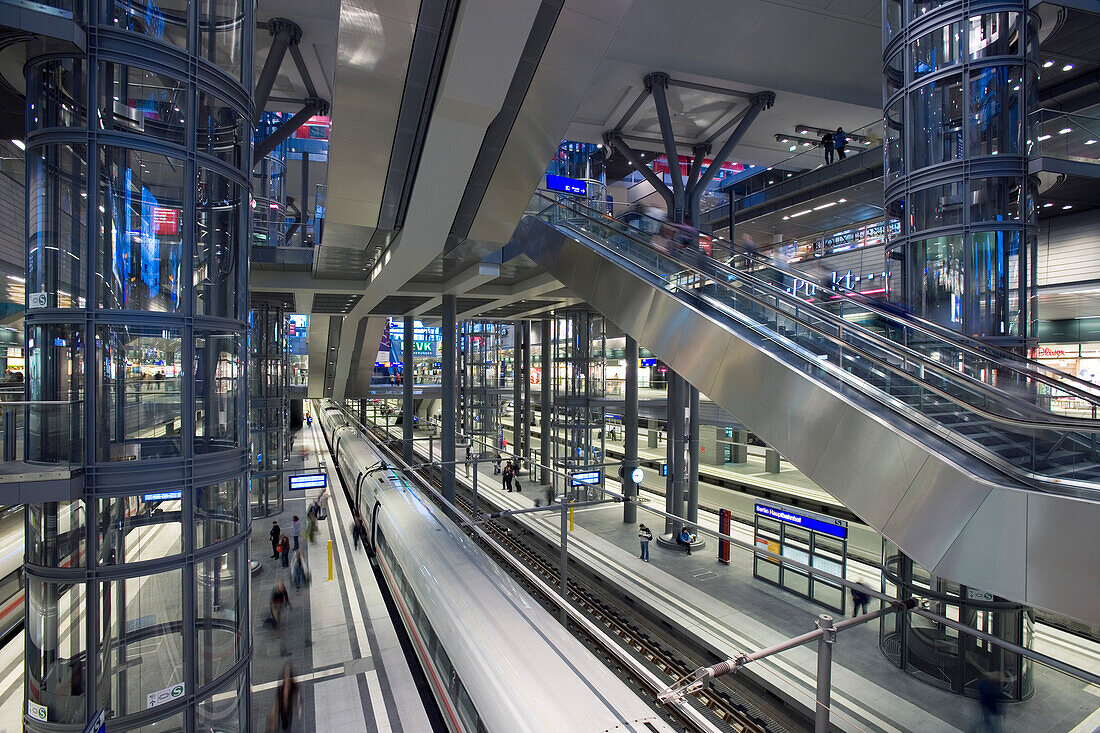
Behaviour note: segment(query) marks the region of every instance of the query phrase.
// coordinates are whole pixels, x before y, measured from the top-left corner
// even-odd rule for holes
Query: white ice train
[[[381,460],[370,441],[333,402],[320,400],[320,422],[338,470],[352,498],[361,495],[360,508],[370,530],[371,545],[449,730],[458,732],[587,731],[672,732],[672,728],[561,625],[414,486],[393,470],[365,474]]]
[[[6,639],[19,628],[24,618],[24,582],[23,571],[24,549],[24,512],[22,506],[0,507],[0,640]]]

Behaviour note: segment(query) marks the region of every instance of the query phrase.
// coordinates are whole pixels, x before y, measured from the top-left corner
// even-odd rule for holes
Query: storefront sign
[[[1042,346],[1037,349],[1037,356],[1041,358],[1063,358],[1067,357],[1066,351],[1061,348],[1042,347]]]

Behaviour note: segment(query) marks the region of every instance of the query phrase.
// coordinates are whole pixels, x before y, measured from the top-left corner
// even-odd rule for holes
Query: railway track
[[[707,730],[708,726],[700,726],[700,715],[716,729],[747,733],[784,733],[791,728],[791,721],[762,710],[758,695],[755,701],[735,687],[716,681],[696,694],[688,710],[675,706],[664,706],[656,700],[658,693],[677,679],[714,660],[704,660],[666,639],[658,638],[657,631],[640,623],[630,609],[601,593],[584,578],[571,578],[568,585],[568,597],[573,606],[591,620],[600,633],[577,623],[569,623],[568,627],[615,670],[650,699],[655,709],[665,711],[671,720],[689,730]],[[488,543],[474,533],[474,538],[506,568],[517,562],[535,574],[542,583],[534,583],[522,573],[513,572],[514,576],[550,610],[556,612],[561,602],[554,590],[560,583],[557,560],[524,540],[522,529],[517,530],[508,522],[497,520],[481,524],[492,541]],[[437,468],[416,470],[418,477],[439,489],[442,479]],[[393,439],[370,427],[371,434],[396,462],[399,457],[389,441]],[[472,502],[468,496],[456,494],[455,505],[463,511],[467,520],[472,518]],[[652,674],[641,675],[621,659],[624,652],[650,669]]]

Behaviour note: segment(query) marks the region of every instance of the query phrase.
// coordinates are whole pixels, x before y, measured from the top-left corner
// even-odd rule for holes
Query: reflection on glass
[[[248,199],[240,185],[209,169],[200,168],[196,205],[194,260],[192,274],[196,296],[195,313],[234,319],[242,317],[238,307],[238,277],[240,268],[247,265],[242,257],[243,237],[241,202]]]
[[[159,0],[155,2],[141,3],[130,0],[114,0],[108,5],[109,22],[114,26],[169,43],[181,48],[187,48],[187,34],[188,0]]]
[[[195,546],[199,548],[232,538],[244,530],[242,501],[240,489],[241,479],[232,479],[225,482],[197,488],[195,506]]]
[[[99,632],[96,648],[100,661],[96,707],[112,711],[115,716],[129,715],[147,709],[147,693],[170,688],[183,682],[184,658],[183,642],[182,571],[175,570],[100,583]]]
[[[895,180],[905,174],[905,156],[904,152],[905,134],[904,101],[899,99],[887,109],[884,119],[885,155],[885,166],[887,182]]]
[[[240,168],[242,164],[242,145],[250,131],[247,124],[247,118],[230,105],[211,93],[201,89],[199,93],[197,125],[197,138],[196,149],[215,157],[235,168]]]
[[[969,53],[971,61],[999,55],[1017,55],[1019,51],[1019,31],[1018,24],[1019,14],[1014,12],[1001,12],[969,17],[968,21]]]
[[[243,376],[242,337],[237,334],[221,334],[196,330],[195,349],[195,453],[206,453],[238,447],[244,442],[237,426],[241,403],[241,381]]]
[[[958,63],[961,59],[962,47],[962,22],[957,22],[936,29],[919,37],[913,44],[913,67],[914,77],[919,77],[939,70]]]
[[[913,192],[910,197],[910,232],[918,232],[928,229],[962,224],[964,211],[962,185],[959,181],[935,186]]]
[[[962,115],[962,83],[959,75],[922,84],[911,96],[912,112],[908,128],[913,131],[912,172],[928,166],[963,158]]]
[[[925,317],[942,325],[958,328],[962,321],[962,300],[964,295],[963,234],[920,240],[912,243],[907,254],[910,259],[910,271],[913,281],[914,309]]]
[[[97,563],[104,566],[145,561],[182,553],[182,493],[180,489],[154,488],[144,494],[102,499],[98,501],[97,530]]]
[[[27,95],[28,131],[60,127],[83,127],[86,123],[87,77],[84,60],[77,58],[57,58],[36,63],[27,69]]]
[[[197,722],[199,730],[208,730],[226,733],[241,733],[247,729],[244,713],[246,708],[238,702],[249,694],[242,676],[230,681],[216,691],[209,698],[199,702],[197,713]]]
[[[974,263],[974,291],[972,296],[971,333],[980,337],[1014,336],[1021,334],[1019,286],[1020,233],[1016,231],[986,231],[971,234]]]
[[[245,0],[206,0],[198,5],[200,55],[236,79],[241,79],[244,39],[245,27]]]
[[[87,229],[86,204],[87,178],[86,147],[82,145],[55,144],[27,149],[28,183],[28,216],[26,293],[47,293],[46,307],[67,308],[81,308],[85,306],[85,282],[87,262],[83,245]]]
[[[49,723],[83,724],[86,720],[87,654],[84,618],[86,605],[85,586],[81,583],[57,583],[29,577],[26,584],[27,600],[25,666],[26,670],[27,698],[47,708]]]
[[[180,454],[182,358],[179,329],[157,329],[122,326],[104,326],[97,332],[97,348],[101,365],[97,415],[99,420],[98,461],[116,461],[175,456]]]
[[[969,110],[970,128],[970,156],[1006,154],[1018,154],[1022,149],[1023,119],[1021,115],[1021,67],[986,67],[971,71],[969,76],[970,92]]]
[[[198,632],[198,677],[200,685],[208,684],[227,672],[241,657],[247,645],[242,614],[246,611],[247,595],[249,591],[248,562],[242,547],[199,563],[196,567],[196,624]]]
[[[1020,220],[1020,201],[1021,191],[1018,178],[984,178],[982,179],[972,179],[970,183],[970,223],[977,223],[1012,220]]]
[[[86,515],[84,501],[78,500],[32,504],[27,504],[27,527],[26,560],[27,564],[54,568],[83,566],[85,562],[85,525]]]
[[[98,299],[101,308],[173,312],[182,311],[180,271],[183,225],[184,161],[147,152],[103,146],[100,150],[99,206],[100,212]]]
[[[99,124],[102,129],[135,133],[183,145],[185,140],[188,89],[186,84],[167,75],[120,63],[104,62],[100,64],[99,87]]]
[[[55,404],[35,404],[28,407],[26,414],[26,459],[38,463],[80,463],[83,458],[84,339],[82,332],[67,324],[28,325],[25,364],[27,371],[27,393],[30,400]]]

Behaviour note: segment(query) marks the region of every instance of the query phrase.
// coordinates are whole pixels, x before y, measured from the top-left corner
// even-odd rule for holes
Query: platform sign
[[[47,292],[37,292],[28,294],[28,309],[43,309],[48,307],[49,301]]]
[[[668,475],[668,464],[665,462],[661,462],[659,469],[660,476],[664,477]]]
[[[104,733],[106,720],[105,711],[100,710],[91,718],[83,729],[83,733]]]
[[[719,509],[719,532],[725,535],[730,535],[731,527],[732,512],[727,509]],[[730,541],[725,539],[720,539],[718,549],[718,558],[719,562],[725,565],[730,565]]]
[[[178,500],[182,498],[182,492],[180,489],[175,491],[171,491],[143,494],[143,502]]]
[[[183,697],[185,690],[183,682],[170,687],[147,694],[147,709],[156,707]]]
[[[27,703],[27,714],[34,720],[46,723],[48,715],[47,707],[28,700]]]
[[[572,487],[577,487],[589,485],[599,485],[601,478],[601,471],[594,471],[580,472],[571,474],[570,478]]]
[[[324,472],[317,474],[313,474],[291,475],[289,481],[289,490],[293,491],[309,489],[322,489],[327,487],[327,476]]]
[[[786,523],[799,526],[812,531],[830,535],[839,539],[847,539],[848,533],[848,523],[844,520],[823,517],[819,518],[764,504],[756,503],[755,508],[755,514]]]
[[[583,196],[587,196],[587,182],[582,180],[547,174],[547,190]]]

